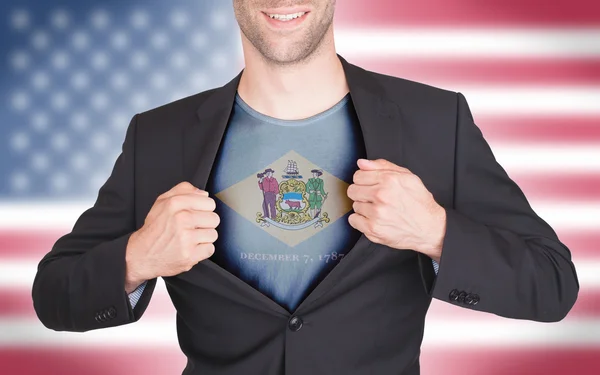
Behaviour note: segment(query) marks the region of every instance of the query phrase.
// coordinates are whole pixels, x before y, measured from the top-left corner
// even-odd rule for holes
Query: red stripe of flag
[[[487,141],[492,144],[526,143],[539,144],[550,143],[555,144],[560,143],[570,147],[575,143],[589,144],[594,143],[600,144],[600,117],[567,117],[563,116],[526,118],[512,117],[499,117],[483,116],[473,113],[476,123],[483,133]]]
[[[4,290],[0,289],[0,318],[9,318],[7,317],[19,318],[28,317],[35,321],[36,317],[29,289],[22,289]],[[480,321],[488,319],[495,319],[497,316],[456,306],[446,302],[435,300],[432,304],[427,315],[428,319],[434,319],[447,320],[454,319],[474,321]],[[582,290],[575,305],[569,314],[569,318],[592,317],[600,316],[600,291]],[[165,318],[170,320],[176,312],[168,295],[163,292],[155,292],[147,309],[144,314],[144,318]]]
[[[504,349],[500,348],[488,349],[471,348],[467,349],[437,348],[428,348],[424,345],[420,359],[422,375],[544,375],[553,374],[576,375],[597,375],[600,367],[600,357],[597,349],[564,349],[532,348]],[[65,350],[61,348],[47,349],[0,349],[0,360],[5,374],[46,374],[50,368],[51,373],[65,375],[146,374],[180,374],[185,367],[186,359],[177,346],[171,349],[140,348],[114,349],[96,347]]]
[[[571,26],[596,25],[600,23],[600,3],[596,0],[558,0],[554,1],[542,0],[512,0],[492,1],[470,0],[422,0],[418,1],[386,0],[369,1],[361,0],[345,0],[337,2],[336,15],[336,26],[368,27],[439,26],[465,27],[478,26],[486,27],[533,26]]]
[[[509,84],[526,85],[550,84],[555,85],[563,84],[570,85],[600,85],[600,59],[525,59],[521,58],[513,59],[472,59],[402,58],[372,59],[366,58],[355,58],[352,62],[361,66],[366,69],[385,74],[430,84],[442,86],[450,84],[461,83]]]
[[[35,265],[49,251],[57,238],[64,234],[52,231],[32,236],[29,231],[5,231],[0,231],[0,259],[4,258],[14,261],[28,261]],[[561,193],[567,195],[585,194],[591,197],[597,197],[596,192],[592,191],[593,186],[598,186],[598,176],[582,176],[573,180],[559,177],[555,179],[546,177],[540,178],[520,175],[513,178],[522,186],[530,201],[529,196],[534,194],[527,194],[528,190],[534,191],[543,190],[541,195],[547,198],[556,197],[556,190],[562,189],[557,183],[564,186],[567,191]],[[591,257],[598,256],[597,248],[600,243],[600,233],[584,231],[561,231],[559,227],[557,231],[560,235],[560,239],[568,245],[578,257]],[[577,184],[591,183],[592,187],[585,187]]]

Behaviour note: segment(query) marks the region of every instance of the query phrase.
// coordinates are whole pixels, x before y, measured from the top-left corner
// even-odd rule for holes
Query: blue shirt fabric
[[[255,111],[237,95],[229,122],[205,189],[216,202],[215,212],[220,215],[219,236],[215,244],[216,252],[210,259],[290,311],[294,311],[300,303],[356,243],[361,233],[349,225],[348,217],[352,212],[352,202],[345,193],[357,169],[356,160],[367,157],[359,123],[349,93],[334,106],[316,115],[300,120],[280,120]],[[145,286],[145,282],[129,295],[132,308],[136,304]],[[434,271],[438,273],[438,264],[433,260]]]
[[[349,93],[336,104],[322,113],[300,120],[282,120],[264,115],[254,110],[237,95],[229,124],[207,183],[207,189],[216,201],[216,211],[222,219],[218,229],[220,235],[215,243],[216,251],[211,260],[292,312],[306,296],[348,252],[357,241],[361,233],[349,225],[347,218],[352,212],[352,201],[345,195],[356,168],[356,159],[366,157],[362,134]]]

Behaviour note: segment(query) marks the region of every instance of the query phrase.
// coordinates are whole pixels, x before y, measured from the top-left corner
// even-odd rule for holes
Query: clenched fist
[[[131,293],[138,286],[146,280],[162,276],[172,276],[189,270],[199,262],[211,256],[215,252],[214,243],[218,236],[216,229],[220,221],[218,214],[214,212],[216,205],[215,201],[208,196],[208,192],[199,189],[187,182],[182,182],[158,197],[148,214],[142,227],[131,235],[126,250],[126,277],[125,288],[127,293]]]

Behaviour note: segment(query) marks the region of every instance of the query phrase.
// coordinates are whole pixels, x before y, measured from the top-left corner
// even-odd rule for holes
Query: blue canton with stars
[[[85,2],[63,1],[56,5],[52,2],[7,0],[0,3],[1,24],[0,43],[3,52],[0,115],[3,120],[0,153],[0,200],[8,201],[40,199],[67,200],[93,198],[102,184],[108,177],[121,148],[127,125],[134,114],[225,83],[242,68],[240,38],[231,3],[217,0],[180,0],[165,2],[130,1],[126,2],[106,1]]]

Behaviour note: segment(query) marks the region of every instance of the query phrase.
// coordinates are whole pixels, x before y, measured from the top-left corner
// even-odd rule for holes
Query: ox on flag
[[[129,120],[136,113],[220,85],[232,78],[243,65],[240,37],[230,0],[119,1],[31,0],[1,0],[0,9],[1,80],[0,91],[0,375],[59,374],[102,374],[121,375],[182,373],[186,361],[177,344],[174,311],[161,279],[148,309],[139,323],[83,333],[57,332],[46,329],[35,317],[30,291],[38,262],[60,236],[70,231],[77,217],[93,204],[99,188],[108,177],[121,146]],[[338,52],[351,62],[373,70],[465,93],[477,122],[501,164],[524,191],[535,211],[555,229],[561,240],[571,249],[581,285],[580,298],[566,320],[552,324],[504,319],[492,314],[474,312],[434,299],[427,317],[421,357],[422,375],[587,375],[600,374],[600,0],[341,0],[336,3],[335,35]]]

